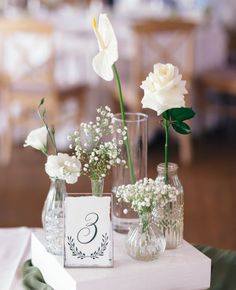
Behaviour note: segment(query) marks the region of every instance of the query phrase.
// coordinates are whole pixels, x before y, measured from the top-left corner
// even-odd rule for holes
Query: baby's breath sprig
[[[122,185],[114,188],[114,192],[118,198],[118,202],[123,201],[129,203],[131,203],[131,207],[140,215],[147,213],[151,213],[158,203],[162,207],[168,202],[176,200],[178,194],[179,194],[178,190],[174,187],[167,185],[163,182],[156,181],[150,178],[145,178],[138,181],[134,184]]]
[[[81,123],[79,129],[72,134],[73,135],[68,136],[68,140],[71,142],[70,149],[74,149],[76,158],[80,160],[83,165],[81,174],[86,175],[93,180],[100,180],[101,178],[105,178],[110,169],[114,166],[122,165],[126,165],[126,161],[121,159],[121,150],[120,146],[123,145],[124,141],[127,137],[127,128],[121,128],[115,129],[113,123],[113,114],[108,106],[97,108],[97,114],[96,121],[97,122]],[[116,139],[113,137],[116,129]]]

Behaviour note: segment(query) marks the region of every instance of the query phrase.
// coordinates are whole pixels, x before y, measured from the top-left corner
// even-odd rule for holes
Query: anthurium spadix
[[[102,78],[107,81],[113,80],[114,76],[112,67],[114,63],[118,60],[118,49],[117,40],[112,26],[106,14],[100,14],[98,24],[94,17],[93,24],[93,28],[98,42],[99,50],[98,54],[94,57],[92,62],[94,71]]]

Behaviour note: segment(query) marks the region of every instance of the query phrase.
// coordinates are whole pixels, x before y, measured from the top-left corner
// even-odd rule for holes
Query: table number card
[[[111,196],[104,196],[100,197],[90,196],[72,196],[68,195],[65,199],[65,238],[64,245],[65,249],[64,258],[64,263],[65,267],[113,267],[113,245],[111,216]]]

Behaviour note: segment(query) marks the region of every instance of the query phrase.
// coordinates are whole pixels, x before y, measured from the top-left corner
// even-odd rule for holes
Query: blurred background
[[[127,110],[135,112],[142,110],[140,103],[143,91],[138,87],[156,62],[170,62],[178,66],[188,84],[187,104],[193,107],[197,114],[192,123],[193,135],[180,138],[172,133],[170,140],[170,160],[179,164],[179,176],[184,187],[185,201],[185,239],[193,243],[206,244],[221,248],[236,250],[236,133],[236,2],[232,0],[219,1],[214,0],[76,0],[0,0],[0,227],[11,227],[22,226],[37,227],[41,226],[41,212],[49,187],[49,179],[44,170],[45,156],[31,148],[23,148],[24,141],[29,131],[41,125],[36,113],[37,106],[41,98],[45,96],[48,115],[56,128],[58,146],[61,151],[68,152],[67,135],[75,130],[80,122],[94,120],[96,106],[109,105],[114,112],[118,112],[117,99],[114,83],[100,80],[91,67],[92,59],[97,52],[97,43],[91,26],[92,18],[102,12],[108,13],[118,39],[119,51],[118,66],[121,76]],[[153,178],[157,176],[156,165],[164,160],[164,145],[163,132],[155,113],[146,110],[149,116],[149,138],[148,175]],[[68,192],[90,192],[89,180],[82,177],[77,184],[67,187]],[[105,188],[107,192],[111,190],[111,176],[107,176]]]

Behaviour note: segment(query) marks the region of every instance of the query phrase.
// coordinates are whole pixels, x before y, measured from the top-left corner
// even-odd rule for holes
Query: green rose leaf
[[[195,112],[189,107],[183,107],[179,108],[174,108],[169,110],[169,113],[172,121],[176,121],[176,120],[181,122],[192,118],[195,116]]]
[[[171,110],[166,110],[166,111],[162,113],[163,118],[167,120],[169,120],[169,111]]]
[[[174,130],[178,133],[183,134],[189,134],[191,133],[191,129],[189,125],[183,122],[178,121],[174,121],[176,122],[172,123],[172,126]]]

